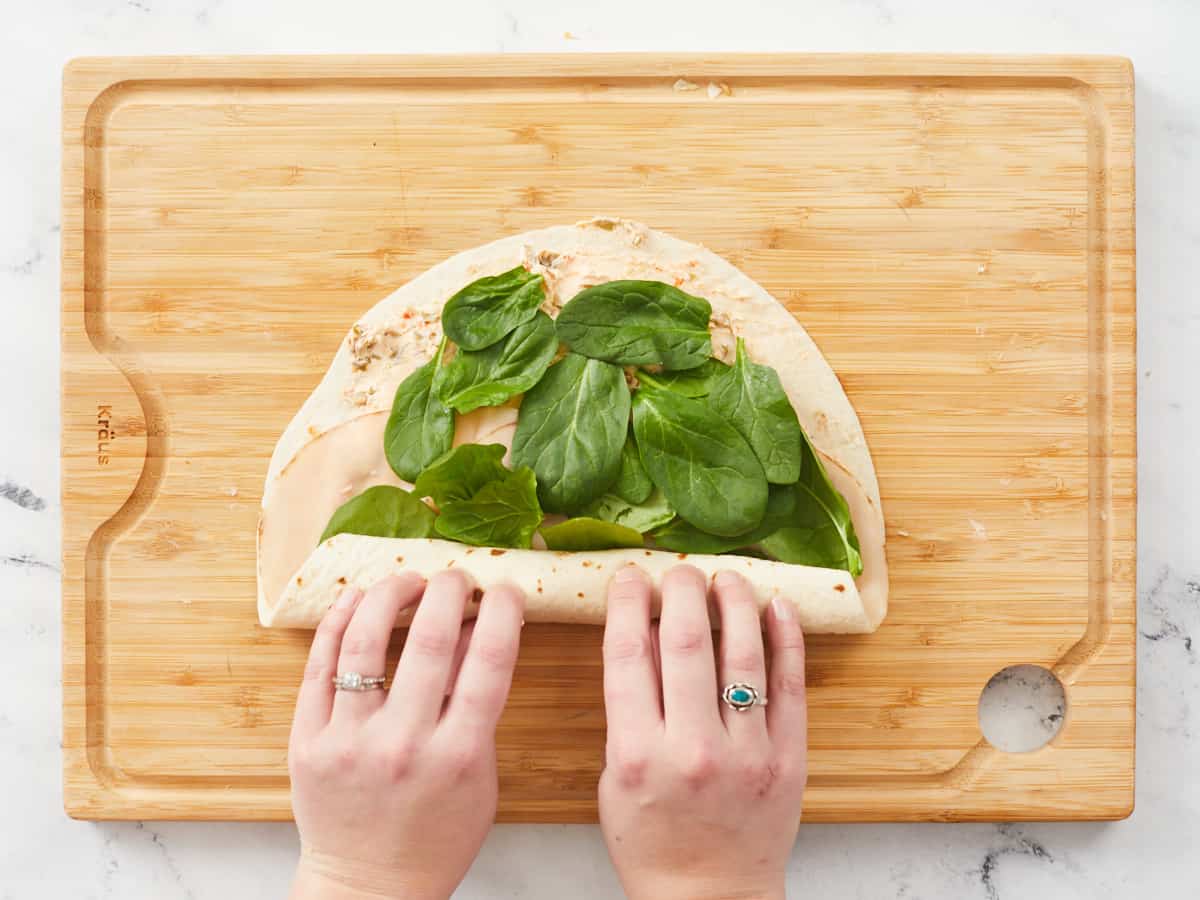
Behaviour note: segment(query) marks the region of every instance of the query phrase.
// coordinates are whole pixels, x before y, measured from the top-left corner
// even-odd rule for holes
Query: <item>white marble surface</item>
[[[0,795],[0,898],[250,898],[283,896],[297,848],[289,825],[79,823],[62,815],[60,789],[58,387],[59,80],[64,60],[83,54],[483,51],[712,50],[1067,52],[1127,54],[1137,66],[1140,453],[1139,574],[1141,612],[1137,811],[1124,823],[1076,825],[803,827],[788,875],[792,896],[832,898],[1054,898],[1195,897],[1200,889],[1200,645],[1200,469],[1200,404],[1191,395],[1200,378],[1200,68],[1193,45],[1200,30],[1200,4],[1184,0],[1133,3],[1098,0],[1023,0],[987,4],[878,0],[650,3],[644,0],[403,3],[396,0],[293,0],[277,3],[224,0],[8,0],[0,11],[0,252],[0,414],[7,428],[0,463]],[[619,897],[596,828],[497,827],[459,897]]]

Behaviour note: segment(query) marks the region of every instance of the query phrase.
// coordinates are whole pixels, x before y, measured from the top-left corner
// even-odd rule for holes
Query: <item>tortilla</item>
[[[341,344],[328,372],[285,430],[272,455],[263,494],[258,550],[258,610],[263,625],[314,628],[342,585],[411,568],[426,576],[451,564],[464,567],[484,587],[502,578],[527,588],[530,621],[601,622],[607,578],[618,564],[635,561],[655,577],[680,560],[677,553],[641,550],[570,554],[509,550],[493,558],[487,550],[439,540],[407,541],[341,534],[317,547],[326,522],[340,503],[373,484],[401,484],[382,457],[382,433],[395,389],[409,373],[432,358],[441,338],[440,312],[446,300],[470,281],[523,265],[544,275],[547,311],[552,315],[583,287],[618,279],[646,279],[672,283],[711,302],[714,355],[731,362],[737,336],[744,339],[749,358],[774,368],[809,438],[822,457],[833,484],[847,499],[863,556],[864,573],[854,582],[843,572],[733,556],[688,556],[686,560],[711,575],[721,568],[746,569],[763,603],[776,591],[793,600],[801,622],[813,632],[872,632],[886,615],[888,590],[884,527],[876,476],[861,425],[837,378],[809,335],[780,303],[742,272],[706,249],[626,220],[603,218],[512,236],[456,255],[412,280],[367,311]],[[456,417],[455,444],[496,442],[510,446],[518,401]],[[585,563],[604,560],[604,569]]]
[[[875,630],[847,571],[795,565],[742,556],[687,555],[642,549],[566,552],[469,547],[444,540],[383,538],[341,534],[330,538],[313,552],[283,592],[282,601],[270,609],[271,619],[262,624],[283,627],[309,627],[324,615],[340,590],[348,586],[365,590],[386,576],[414,570],[426,577],[452,567],[467,573],[481,590],[506,582],[522,589],[526,596],[525,621],[599,625],[605,620],[605,595],[610,578],[620,567],[637,564],[657,583],[666,571],[683,560],[701,570],[710,580],[718,571],[731,570],[745,576],[752,585],[761,610],[777,595],[794,602],[800,624],[809,633],[863,633]],[[412,617],[409,610],[398,624],[405,625]],[[653,611],[657,617],[660,599],[656,596]],[[473,616],[478,607],[473,603],[468,613]]]

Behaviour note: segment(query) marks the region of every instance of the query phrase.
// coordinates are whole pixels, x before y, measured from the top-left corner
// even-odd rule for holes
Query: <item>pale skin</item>
[[[505,704],[518,652],[524,599],[515,587],[495,587],[483,594],[475,623],[462,620],[475,588],[461,573],[443,572],[426,583],[415,576],[385,579],[364,594],[347,590],[316,632],[298,701],[289,748],[293,806],[303,848],[291,894],[294,900],[363,900],[367,898],[446,898],[452,894],[476,856],[495,817],[498,792],[494,729]],[[681,564],[663,577],[661,620],[650,621],[654,586],[636,566],[617,573],[609,588],[604,647],[604,688],[608,730],[605,768],[599,784],[600,823],[621,884],[630,898],[783,898],[786,861],[798,828],[806,771],[806,719],[803,636],[787,602],[774,602],[764,618],[772,664],[766,665],[762,623],[749,585],[735,573],[720,573],[711,585],[697,569]],[[399,612],[418,605],[390,691],[335,692],[330,681],[336,672],[383,673],[391,630]],[[732,681],[765,687],[770,705],[737,712],[720,703],[719,686]],[[714,649],[709,602],[719,614],[720,640]]]

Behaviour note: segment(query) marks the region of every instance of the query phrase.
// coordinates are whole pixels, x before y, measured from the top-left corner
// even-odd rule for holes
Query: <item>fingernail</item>
[[[721,570],[715,577],[714,581],[716,585],[726,587],[732,587],[736,586],[740,583],[741,579],[736,573],[728,570]]]
[[[336,601],[335,608],[341,610],[349,609],[356,603],[360,592],[354,587],[346,587],[339,595]]]
[[[777,595],[771,599],[772,609],[777,621],[787,621],[792,619],[794,610],[791,604],[781,596]]]
[[[641,582],[644,577],[640,569],[634,565],[628,565],[617,571],[614,578],[615,581],[620,583]]]

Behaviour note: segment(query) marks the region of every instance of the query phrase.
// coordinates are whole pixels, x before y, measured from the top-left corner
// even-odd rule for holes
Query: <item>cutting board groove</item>
[[[711,247],[767,287],[810,329],[860,413],[881,480],[893,586],[891,616],[876,636],[812,638],[809,651],[811,695],[809,821],[1117,818],[1133,800],[1135,499],[1133,89],[1128,61],[1104,57],[576,56],[516,57],[86,59],[69,64],[64,81],[62,366],[64,547],[64,794],[70,814],[90,818],[288,818],[285,746],[308,634],[260,629],[254,613],[254,534],[267,458],[279,433],[319,378],[350,323],[387,292],[453,253],[517,231],[617,213]],[[499,733],[502,820],[592,821],[604,739],[598,629],[531,626]],[[1066,686],[1070,710],[1058,738],[1034,754],[1003,754],[984,742],[976,722],[978,693],[996,671],[1022,661],[1051,667]],[[733,95],[709,99],[708,80],[729,84]],[[672,89],[681,76],[702,86],[692,93]]]

